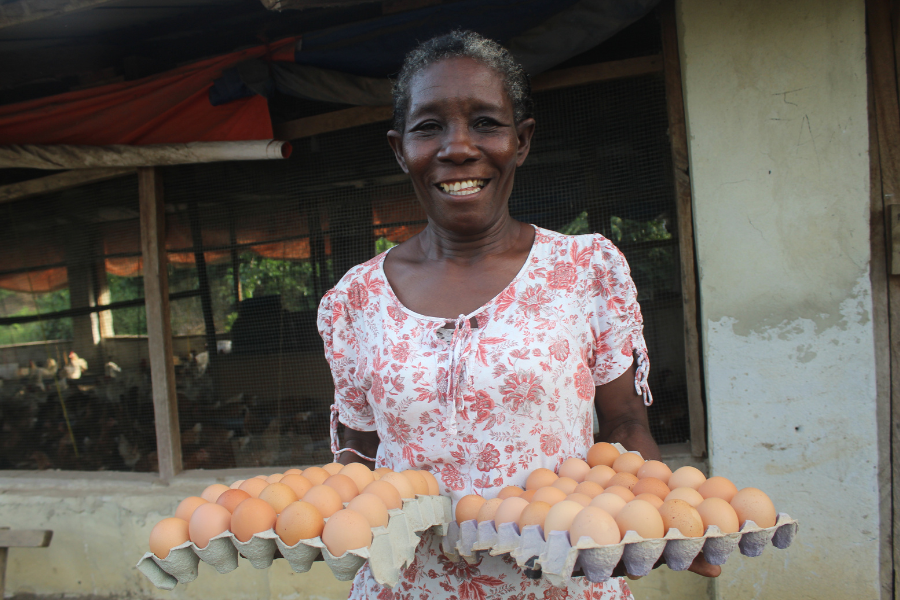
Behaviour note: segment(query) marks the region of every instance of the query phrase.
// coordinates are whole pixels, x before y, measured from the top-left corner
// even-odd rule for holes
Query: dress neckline
[[[531,224],[535,231],[535,235],[528,256],[520,269],[510,282],[497,294],[488,301],[473,311],[460,317],[468,319],[483,312],[492,305],[522,278],[529,268],[539,243],[540,229],[537,225]],[[384,252],[378,266],[380,275],[393,302],[402,310],[409,315],[418,319],[439,323],[445,323],[457,320],[452,318],[428,316],[414,311],[401,302],[395,293],[384,270],[384,263],[387,255],[393,247]]]

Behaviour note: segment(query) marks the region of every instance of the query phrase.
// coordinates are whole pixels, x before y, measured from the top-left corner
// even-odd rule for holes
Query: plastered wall
[[[801,520],[800,537],[788,551],[770,550],[762,558],[730,560],[715,585],[717,599],[786,599],[877,598],[879,537],[875,373],[869,273],[869,196],[864,3],[860,0],[725,1],[681,0],[677,7],[688,130],[700,297],[711,472],[732,478],[739,487],[752,486],[767,490],[778,507]]]

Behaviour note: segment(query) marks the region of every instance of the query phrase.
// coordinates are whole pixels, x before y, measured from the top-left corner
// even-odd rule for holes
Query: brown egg
[[[688,487],[696,490],[702,483],[706,481],[706,476],[700,471],[694,467],[688,466],[684,466],[673,472],[667,484],[671,490],[682,487]]]
[[[389,519],[388,509],[379,496],[371,493],[364,493],[357,496],[349,502],[347,508],[355,511],[364,516],[371,527],[387,527]]]
[[[601,465],[611,467],[620,454],[619,450],[611,444],[604,442],[600,442],[592,446],[588,451],[586,461],[591,468]]]
[[[527,502],[531,502],[537,490],[525,490],[519,497],[527,501]]]
[[[642,465],[636,474],[639,479],[650,477],[658,479],[664,483],[667,483],[672,473],[671,469],[662,462],[654,460],[649,460]]]
[[[570,501],[577,502],[583,506],[587,506],[591,503],[592,498],[584,494],[574,492],[566,497],[565,501]]]
[[[645,539],[663,538],[665,532],[662,518],[659,512],[650,504],[641,500],[632,500],[623,507],[615,519],[624,538],[626,531],[632,530]]]
[[[559,489],[551,486],[538,489],[535,493],[532,499],[532,502],[539,501],[544,502],[552,506],[559,502],[563,501],[567,495],[566,493]]]
[[[567,494],[573,493],[578,484],[575,480],[569,477],[564,476],[560,476],[551,486],[561,490],[562,491]]]
[[[657,510],[664,504],[664,500],[660,498],[656,495],[651,493],[642,493],[635,496],[635,499],[638,499],[646,501],[654,506]]]
[[[374,474],[379,480],[381,476],[382,476],[387,473],[391,473],[395,472],[391,469],[386,467],[379,467],[374,470]]]
[[[354,550],[368,547],[372,542],[373,534],[368,522],[364,516],[350,509],[344,509],[335,513],[326,523],[321,536],[323,542],[331,554],[336,557],[342,556],[349,550]]]
[[[335,474],[327,478],[323,485],[331,487],[337,492],[343,502],[348,502],[358,495],[359,491],[356,484],[353,479],[345,475],[339,474]]]
[[[523,510],[528,506],[528,502],[517,496],[511,496],[503,499],[494,516],[495,525],[498,529],[502,523],[517,523]]]
[[[174,516],[185,521],[189,521],[194,511],[201,505],[209,503],[208,501],[200,497],[194,496],[190,496],[181,501],[175,511]]]
[[[395,487],[403,499],[415,499],[415,492],[408,478],[399,473],[393,472],[387,472],[389,473],[384,473],[379,481],[389,483]]]
[[[266,475],[258,475],[254,477],[254,478],[266,480],[269,477]]]
[[[254,534],[273,529],[277,519],[277,515],[274,508],[266,502],[258,498],[248,498],[237,506],[231,518],[231,530],[237,540],[248,543]]]
[[[479,523],[494,520],[496,512],[504,500],[499,498],[494,498],[484,502],[476,515],[476,521]]]
[[[618,515],[622,508],[626,505],[626,501],[620,496],[613,493],[603,493],[593,498],[589,506],[600,508],[606,512],[614,518]]]
[[[600,545],[608,545],[617,544],[622,540],[617,523],[611,515],[601,508],[590,506],[585,508],[576,515],[569,529],[571,542],[575,544],[583,537],[591,538],[594,542]]]
[[[331,474],[322,468],[313,466],[306,469],[301,473],[313,486],[322,484]]]
[[[693,507],[697,507],[704,499],[695,489],[687,487],[681,487],[672,490],[664,499],[666,501],[674,499],[684,500]]]
[[[345,465],[338,463],[328,463],[330,464],[323,465],[322,468],[331,475],[339,474]]]
[[[773,503],[765,493],[758,489],[749,487],[739,490],[730,503],[738,517],[740,527],[743,527],[746,521],[752,521],[761,528],[773,527],[776,523],[777,515]]]
[[[590,481],[584,481],[576,486],[575,493],[583,494],[593,498],[604,492],[604,488],[598,484]]]
[[[486,501],[484,497],[472,494],[462,497],[457,503],[455,510],[455,515],[457,523],[461,525],[463,522],[476,519],[479,510]]]
[[[685,501],[676,499],[665,501],[658,511],[663,520],[664,527],[666,533],[671,529],[677,529],[683,535],[687,537],[702,537],[704,530],[703,522],[700,515],[697,510]]]
[[[268,485],[259,495],[259,499],[265,501],[275,510],[276,514],[280,514],[289,504],[296,502],[299,498],[292,488],[279,482]]]
[[[424,477],[417,470],[403,470],[401,474],[407,478],[412,486],[416,495],[428,495],[428,485]]]
[[[656,495],[661,499],[664,499],[671,491],[665,483],[660,480],[653,477],[647,477],[638,480],[630,489],[636,496],[644,493],[648,493]]]
[[[529,474],[526,480],[525,487],[526,490],[536,490],[543,487],[550,486],[559,477],[552,471],[545,468],[538,468]]]
[[[218,504],[224,507],[231,513],[233,513],[235,508],[244,500],[251,497],[248,493],[239,489],[229,489],[229,490],[220,495],[216,502]]]
[[[646,461],[638,455],[627,451],[626,453],[620,454],[613,463],[612,468],[618,473],[629,473],[636,476],[636,474],[640,468]]]
[[[399,493],[395,487],[388,482],[380,481],[374,481],[364,488],[363,493],[367,493],[376,495],[382,500],[388,510],[402,508],[402,500]]]
[[[572,479],[577,483],[583,482],[586,476],[590,471],[591,467],[587,462],[579,458],[570,457],[561,464],[558,470],[558,475],[561,477],[567,477]]]
[[[710,526],[714,525],[718,527],[723,533],[728,534],[738,532],[740,525],[737,514],[731,504],[720,498],[707,498],[695,508],[703,521],[704,531]]]
[[[505,499],[511,497],[518,497],[522,495],[524,491],[521,487],[515,486],[506,486],[500,490],[497,496],[498,498]]]
[[[344,507],[340,496],[334,488],[324,485],[314,485],[304,496],[303,500],[315,506],[323,518],[328,518]]]
[[[639,480],[635,475],[624,471],[618,473],[609,479],[604,489],[615,486],[620,486],[632,490]]]
[[[277,473],[268,476],[264,479],[269,483],[275,483],[280,482],[284,475],[281,473]]]
[[[731,502],[738,490],[734,484],[729,480],[723,477],[718,476],[714,476],[709,478],[696,489],[705,499],[714,497],[723,499],[727,502]]]
[[[608,484],[608,481],[617,474],[610,466],[602,465],[594,466],[585,478],[585,481],[589,481],[597,484],[605,488]]]
[[[245,480],[238,480],[229,485],[230,489],[238,489],[239,487]]]
[[[543,528],[546,534],[552,531],[568,531],[576,515],[585,508],[580,503],[564,500],[551,507],[547,514]]]
[[[269,485],[265,479],[255,478],[244,480],[244,482],[238,488],[248,493],[253,498],[258,498],[259,494]]]
[[[532,525],[539,525],[543,527],[546,517],[552,507],[545,502],[540,501],[536,501],[528,504],[523,510],[517,523],[521,532],[526,527]]]
[[[303,472],[302,469],[295,468],[291,468],[286,470],[285,470],[284,474],[285,476],[290,475],[302,475]]]
[[[428,495],[435,496],[440,495],[440,487],[439,483],[436,478],[432,473],[424,469],[419,471],[419,472],[425,479],[428,486]]]
[[[226,509],[220,505],[207,502],[196,509],[191,516],[189,523],[189,535],[192,542],[199,548],[206,548],[211,538],[229,530],[232,514]]]
[[[300,474],[292,473],[286,473],[279,483],[287,486],[291,488],[297,496],[298,499],[302,499],[305,494],[313,485],[309,480]]]
[[[615,494],[619,496],[627,502],[634,500],[634,495],[631,491],[626,488],[622,486],[617,485],[613,485],[605,488],[604,493],[610,493]]]
[[[179,518],[166,518],[157,523],[151,531],[149,541],[150,551],[159,558],[163,559],[167,557],[171,549],[186,542],[190,539],[188,522]]]
[[[275,531],[286,545],[294,546],[301,540],[310,539],[320,536],[324,527],[324,519],[316,507],[306,501],[297,501],[286,507],[276,520]]]
[[[215,483],[205,488],[200,497],[204,499],[208,502],[215,503],[219,496],[224,492],[230,488],[222,484]]]

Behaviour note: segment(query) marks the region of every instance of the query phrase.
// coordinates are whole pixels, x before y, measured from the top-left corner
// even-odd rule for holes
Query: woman
[[[387,136],[397,160],[410,179],[429,220],[421,234],[349,271],[319,305],[319,326],[335,382],[335,415],[347,428],[341,462],[357,460],[395,469],[429,469],[454,502],[468,493],[494,497],[504,485],[522,485],[529,472],[539,467],[554,469],[568,456],[584,457],[592,441],[591,400],[597,408],[603,438],[641,452],[645,458],[660,458],[649,431],[645,406],[651,401],[646,381],[648,364],[636,294],[624,257],[601,235],[565,236],[513,220],[507,210],[516,168],[526,160],[534,130],[527,75],[502,47],[471,32],[456,32],[425,42],[408,56],[395,86],[394,126]],[[426,533],[414,562],[393,591],[380,587],[363,567],[354,582],[351,598],[500,598],[518,599],[580,597],[596,600],[632,598],[626,583],[617,577],[599,585],[576,579],[566,592],[526,578],[510,558],[487,557],[474,565],[450,561],[440,552],[440,539]]]

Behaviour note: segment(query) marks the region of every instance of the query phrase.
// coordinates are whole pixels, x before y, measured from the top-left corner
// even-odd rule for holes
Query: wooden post
[[[195,264],[198,280],[198,288],[200,292],[201,308],[204,319],[206,344],[210,362],[214,362],[218,351],[210,288],[203,246],[199,209],[196,201],[191,201],[188,205],[189,220],[195,259]]]
[[[668,112],[669,132],[674,172],[684,322],[685,353],[691,448],[693,457],[706,456],[706,426],[701,375],[701,354],[698,318],[698,297],[695,262],[691,188],[682,84],[674,6],[674,1],[668,0],[659,9],[662,38],[664,73]]]
[[[230,231],[230,251],[232,266],[232,273],[233,293],[235,305],[235,311],[242,300],[242,291],[240,279],[240,268],[239,251],[237,247],[237,238],[233,213],[229,219]]]
[[[160,478],[168,482],[182,470],[182,460],[173,357],[173,348],[168,290],[167,259],[165,245],[165,209],[163,200],[162,173],[155,167],[145,167],[138,170],[139,187],[141,240],[144,271],[145,303],[147,316],[148,342]]]

